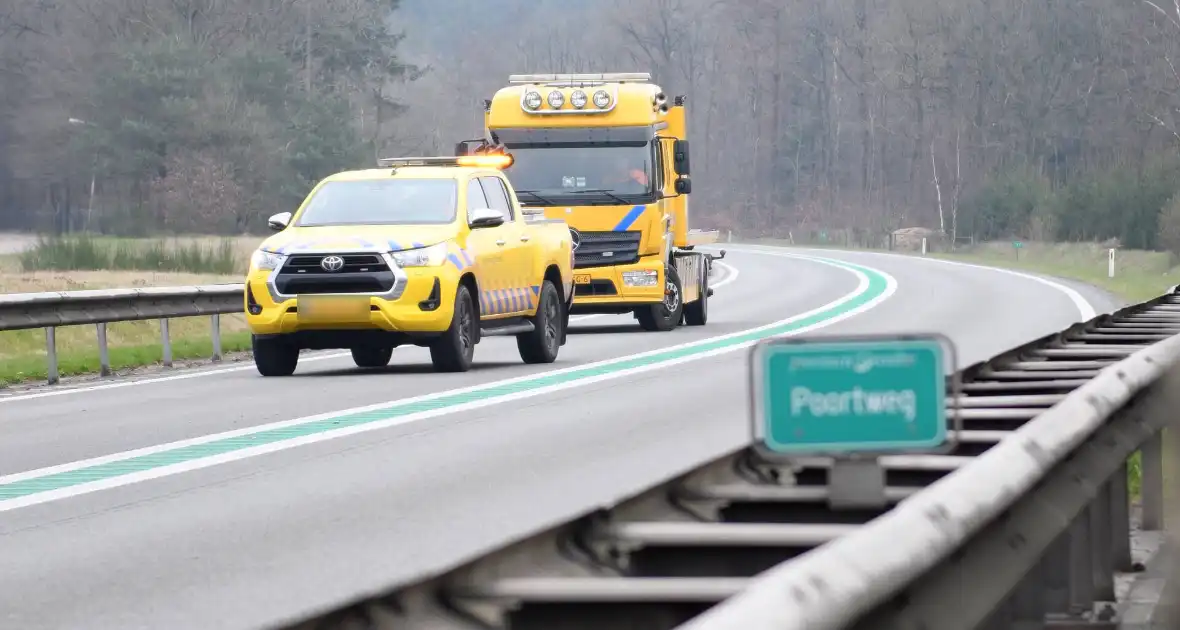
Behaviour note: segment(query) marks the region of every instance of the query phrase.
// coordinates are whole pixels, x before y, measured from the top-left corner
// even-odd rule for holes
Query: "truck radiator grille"
[[[604,232],[580,232],[581,241],[575,253],[575,268],[595,267],[635,263],[639,260],[639,248],[642,232],[638,231],[626,231],[620,232],[606,231]]]
[[[279,292],[286,295],[336,293],[383,293],[392,289],[396,281],[393,273],[379,254],[335,254],[344,259],[344,265],[337,271],[327,272],[320,263],[333,253],[318,254],[293,254],[280,269],[275,278],[275,285]]]
[[[593,297],[598,296],[610,296],[619,294],[612,280],[593,280],[587,284],[581,284],[575,285],[575,296]]]

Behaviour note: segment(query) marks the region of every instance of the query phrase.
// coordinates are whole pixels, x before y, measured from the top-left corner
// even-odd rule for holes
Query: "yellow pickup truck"
[[[501,171],[512,164],[511,154],[491,155],[384,159],[377,168],[336,173],[316,185],[295,213],[282,212],[269,218],[269,226],[278,233],[265,240],[253,255],[245,285],[244,300],[256,367],[263,376],[282,376],[294,373],[301,349],[349,348],[358,367],[386,366],[395,347],[407,344],[427,347],[437,371],[466,371],[472,366],[475,345],[485,336],[515,335],[520,355],[526,363],[553,363],[564,342],[573,293],[571,232],[565,222],[523,212],[512,187]]]

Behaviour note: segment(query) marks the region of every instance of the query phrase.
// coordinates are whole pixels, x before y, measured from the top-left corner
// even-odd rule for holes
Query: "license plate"
[[[361,323],[370,321],[370,300],[368,296],[300,296],[297,300],[297,309],[299,321],[334,323]]]
[[[574,282],[577,284],[589,284],[591,281],[591,274],[574,274]]]

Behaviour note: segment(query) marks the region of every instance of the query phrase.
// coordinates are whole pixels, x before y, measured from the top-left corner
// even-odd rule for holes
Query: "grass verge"
[[[242,239],[198,237],[144,240],[85,235],[60,237],[41,237],[18,256],[22,271],[57,270],[100,270],[178,272],[213,274],[246,273],[249,253],[254,248],[244,249]]]
[[[1045,274],[1079,281],[1102,288],[1131,302],[1141,302],[1160,296],[1180,281],[1180,268],[1175,267],[1170,253],[1133,250],[1117,250],[1115,256],[1115,273],[1112,279],[1108,274],[1108,249],[1093,243],[1023,243],[1023,247],[1017,248],[1010,243],[988,243],[950,253],[932,253],[932,257],[968,262]]]

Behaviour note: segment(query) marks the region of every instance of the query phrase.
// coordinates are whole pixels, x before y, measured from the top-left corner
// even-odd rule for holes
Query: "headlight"
[[[540,93],[535,91],[530,90],[525,93],[523,102],[526,108],[530,110],[536,110],[542,105],[542,99]]]
[[[401,267],[433,267],[442,265],[448,255],[446,241],[431,246],[390,253],[393,260]]]
[[[643,270],[639,271],[627,271],[623,272],[623,281],[625,286],[632,287],[651,287],[658,286],[658,272],[654,270]]]
[[[593,99],[594,105],[600,109],[605,109],[610,105],[611,99],[610,95],[604,90],[599,90],[594,93]]]
[[[549,105],[554,109],[560,109],[564,103],[564,96],[560,91],[554,90],[549,93],[547,100]]]
[[[260,249],[252,253],[251,262],[251,266],[256,269],[261,270],[274,270],[281,266],[287,257],[285,254],[270,252]]]
[[[587,103],[588,98],[585,92],[581,90],[576,90],[571,93],[570,100],[571,105],[575,108],[580,109],[584,108]]]

